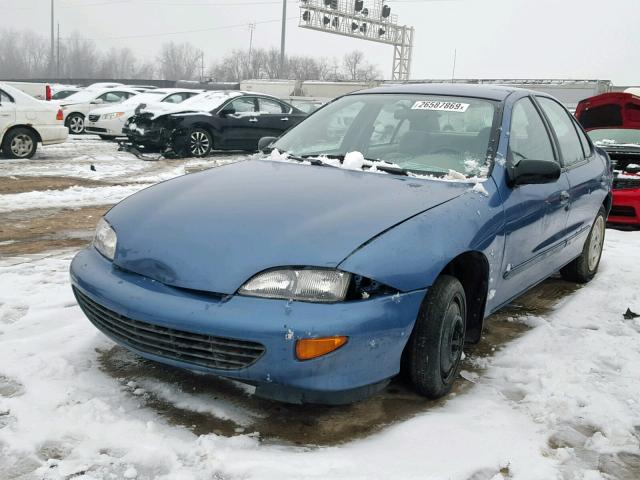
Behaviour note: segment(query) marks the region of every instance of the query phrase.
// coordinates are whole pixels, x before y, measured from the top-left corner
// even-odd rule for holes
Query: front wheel
[[[27,159],[32,158],[36,151],[37,147],[38,139],[33,131],[23,128],[16,128],[8,133],[5,137],[2,146],[3,153],[9,158],[16,159]]]
[[[602,253],[604,243],[606,224],[606,213],[605,208],[601,207],[595,219],[580,256],[564,267],[560,271],[562,278],[568,281],[579,283],[587,283],[594,277],[598,269]]]
[[[430,289],[420,311],[413,331],[407,345],[407,372],[414,387],[418,393],[432,399],[440,398],[449,392],[457,375],[462,356],[466,325],[466,299],[464,289],[458,279],[449,275],[441,275]]]
[[[85,120],[83,115],[76,113],[70,115],[67,119],[66,124],[71,134],[82,134],[85,128],[84,121]]]
[[[211,134],[207,130],[200,128],[190,130],[187,142],[187,150],[190,155],[194,157],[205,157],[210,153],[213,146],[213,142]]]

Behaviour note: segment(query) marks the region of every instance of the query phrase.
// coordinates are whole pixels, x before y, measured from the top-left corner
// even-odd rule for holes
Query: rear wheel
[[[187,143],[187,150],[190,155],[196,157],[202,157],[206,156],[210,153],[213,146],[213,142],[211,134],[207,130],[200,128],[195,128],[190,131]]]
[[[440,398],[450,391],[458,372],[464,344],[466,324],[466,301],[464,289],[458,279],[449,275],[441,275],[430,289],[423,304],[407,346],[407,365],[409,377],[417,392],[429,398]]]
[[[34,132],[25,128],[16,128],[8,133],[5,137],[2,146],[3,153],[9,158],[16,159],[25,159],[32,158],[36,151],[37,147],[38,139]]]
[[[71,134],[83,134],[85,127],[84,116],[78,113],[72,113],[67,119],[66,124]]]
[[[595,219],[580,256],[564,267],[560,271],[562,278],[568,281],[580,283],[587,283],[594,277],[598,269],[602,253],[605,235],[606,223],[606,213],[605,208],[601,207]]]

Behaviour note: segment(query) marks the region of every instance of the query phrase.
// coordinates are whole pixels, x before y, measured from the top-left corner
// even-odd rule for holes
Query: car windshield
[[[132,105],[149,102],[158,102],[162,100],[166,93],[161,91],[155,91],[151,92],[147,92],[136,95],[124,101],[123,104],[127,104]]]
[[[226,101],[234,96],[238,96],[238,92],[212,91],[196,95],[180,103],[180,108],[191,109],[202,111],[211,111],[222,105]]]
[[[452,170],[468,177],[486,176],[490,138],[495,124],[496,102],[483,99],[435,95],[403,94],[358,94],[343,97],[326,106],[280,138],[274,145],[277,150],[298,157],[326,156],[341,158],[350,152],[361,152],[365,159],[391,163],[413,173],[446,174]]]
[[[640,146],[640,130],[628,129],[597,129],[591,130],[588,133],[594,143],[600,146],[615,145],[636,145]]]

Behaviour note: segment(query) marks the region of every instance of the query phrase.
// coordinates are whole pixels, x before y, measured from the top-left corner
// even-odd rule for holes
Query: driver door
[[[556,182],[545,184],[522,185],[506,190],[510,193],[504,201],[505,217],[505,247],[501,274],[504,288],[496,290],[496,305],[502,304],[559,269],[562,265],[558,263],[561,257],[560,252],[564,247],[567,221],[569,213],[569,182],[564,171]],[[552,142],[549,130],[532,100],[528,96],[516,102],[513,107],[511,123],[508,162],[517,162],[522,158],[551,161],[560,163],[559,156]]]

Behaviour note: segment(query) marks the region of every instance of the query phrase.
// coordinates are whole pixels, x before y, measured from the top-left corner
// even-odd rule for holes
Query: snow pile
[[[76,186],[61,190],[32,191],[21,193],[0,195],[0,213],[38,208],[56,208],[114,204],[135,193],[151,185],[152,184],[131,184],[133,185],[97,187],[93,188]]]
[[[472,479],[517,480],[638,478],[640,409],[640,318],[623,319],[625,310],[640,311],[640,296],[637,266],[640,261],[640,232],[609,231],[600,272],[592,282],[568,297],[551,314],[530,319],[534,328],[491,358],[479,358],[487,369],[464,394],[449,397],[442,406],[425,406],[425,413],[390,427],[366,439],[330,448],[304,448],[260,442],[259,431],[229,438],[213,434],[197,436],[186,428],[169,423],[141,399],[149,393],[193,411],[205,411],[249,425],[253,414],[210,397],[185,392],[164,381],[131,385],[126,378],[115,378],[101,369],[99,354],[113,345],[85,319],[75,302],[67,279],[70,254],[0,260],[0,478],[21,477],[51,480],[120,478],[169,479],[241,478],[246,479],[376,479],[467,480]]]

